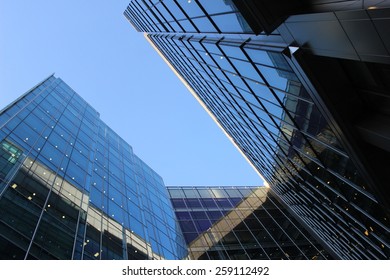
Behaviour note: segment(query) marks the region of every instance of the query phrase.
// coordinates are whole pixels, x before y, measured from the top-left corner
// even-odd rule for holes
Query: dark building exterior
[[[390,32],[390,1],[279,1],[191,0],[143,1],[133,0],[124,13],[136,30],[142,32],[188,87],[192,93],[215,119],[270,186],[273,193],[310,232],[336,259],[390,259],[390,194],[387,177],[390,167],[390,65]]]
[[[100,119],[98,112],[94,109],[60,79],[50,76],[0,112],[0,259],[180,259],[187,256],[186,244],[177,223],[168,194],[161,177],[157,174],[133,153],[132,148]]]
[[[284,208],[272,195],[267,187],[168,187],[177,218],[187,243],[190,259],[223,259],[239,260],[248,259],[330,259],[331,257]]]

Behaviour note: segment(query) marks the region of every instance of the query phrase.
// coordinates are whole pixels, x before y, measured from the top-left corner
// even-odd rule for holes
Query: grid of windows
[[[138,31],[149,32],[167,32],[190,33],[199,33],[203,32],[214,33],[219,33],[223,32],[230,33],[253,33],[248,24],[238,11],[232,0],[217,1],[201,0],[181,0],[159,1],[150,1],[132,1],[124,13],[127,18],[132,19],[132,23]]]
[[[312,229],[316,237],[326,242],[336,257],[347,259],[385,259],[390,257],[390,223],[385,211],[373,194],[372,187],[362,177],[308,92],[291,68],[283,52],[287,46],[277,32],[270,35],[253,35],[249,32],[213,34],[211,30],[197,34],[191,30],[184,33],[167,30],[150,29],[153,25],[149,19],[144,18],[146,9],[154,9],[144,1],[145,7],[135,13],[128,13],[127,17],[134,25],[143,24],[138,30],[147,32],[150,41],[168,61],[198,96],[255,167],[259,170],[277,195],[291,208],[304,224]],[[127,11],[131,11],[138,1],[132,1]],[[158,15],[153,20],[162,20]],[[178,1],[164,1],[172,4]],[[222,5],[224,1],[214,1]],[[201,1],[192,1],[199,5]],[[182,10],[190,10],[188,6]]]
[[[1,133],[0,138],[0,246],[9,250],[1,250],[0,257],[8,259],[179,259],[186,256],[186,246],[177,224],[169,197],[161,177],[157,174],[133,153],[132,148],[103,122],[99,119],[99,114],[59,78],[51,76],[12,104],[0,112]]]
[[[270,193],[268,188],[260,187],[168,187],[178,220],[189,245],[190,258],[195,259],[328,259],[332,257],[319,245],[313,239],[294,219]]]
[[[200,187],[194,188],[185,188],[169,187],[168,189],[175,212],[176,215],[187,243],[188,245],[202,233],[207,230],[217,221],[234,208],[241,200],[252,192],[253,188],[215,188]]]

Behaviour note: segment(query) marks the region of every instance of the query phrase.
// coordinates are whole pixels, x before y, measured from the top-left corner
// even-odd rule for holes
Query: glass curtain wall
[[[285,55],[287,46],[283,39],[276,31],[269,35],[261,34],[257,35],[242,26],[247,26],[237,10],[229,1],[131,1],[124,14],[137,30],[146,33],[149,40],[199,98],[254,166],[263,176],[275,194],[292,210],[302,223],[318,240],[327,244],[335,258],[350,259],[386,259],[390,257],[390,223],[387,215],[375,196],[371,186],[365,181],[336,135],[308,92],[292,69]],[[218,16],[226,26],[226,30],[219,29]],[[208,26],[196,23],[198,18],[206,22]],[[228,19],[234,15],[237,20]],[[193,14],[194,9],[199,13]]]
[[[132,148],[100,119],[98,112],[93,108],[60,79],[51,76],[0,112],[0,259],[180,259],[186,256],[186,245],[177,224],[173,210],[162,178],[133,153]]]

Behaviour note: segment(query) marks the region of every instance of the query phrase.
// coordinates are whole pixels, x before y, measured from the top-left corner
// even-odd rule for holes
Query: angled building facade
[[[205,259],[224,260],[253,260],[258,259],[271,260],[290,259],[295,260],[318,259],[332,259],[331,255],[318,244],[307,232],[285,209],[272,195],[267,187],[228,187],[168,187],[177,218],[187,243],[189,252],[189,258],[199,260]]]
[[[100,119],[99,113],[93,108],[59,78],[50,76],[4,109],[0,111],[0,259],[184,259],[187,255],[186,245],[180,230],[166,189],[162,178],[133,153],[132,148]]]
[[[336,259],[390,259],[390,194],[386,175],[390,169],[389,114],[390,94],[389,76],[390,40],[388,34],[390,18],[390,1],[275,1],[193,0],[141,1],[133,0],[124,14],[136,30],[142,32],[199,101],[207,110],[266,181],[275,195],[301,223]]]

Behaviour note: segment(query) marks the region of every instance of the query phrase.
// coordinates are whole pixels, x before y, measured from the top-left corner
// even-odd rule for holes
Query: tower
[[[386,176],[390,160],[388,135],[389,105],[389,40],[387,34],[389,19],[389,1],[295,1],[272,2],[268,1],[211,1],[203,0],[150,2],[133,0],[124,13],[135,29],[142,32],[199,101],[213,117],[270,186],[272,191],[279,199],[319,242],[324,242],[336,258],[349,259],[389,259],[389,221],[390,197]]]
[[[180,259],[186,256],[186,245],[176,222],[173,209],[162,178],[133,153],[132,147],[127,143],[100,119],[100,114],[84,100],[63,81],[52,75],[20,97],[0,112],[0,237],[0,259]]]

